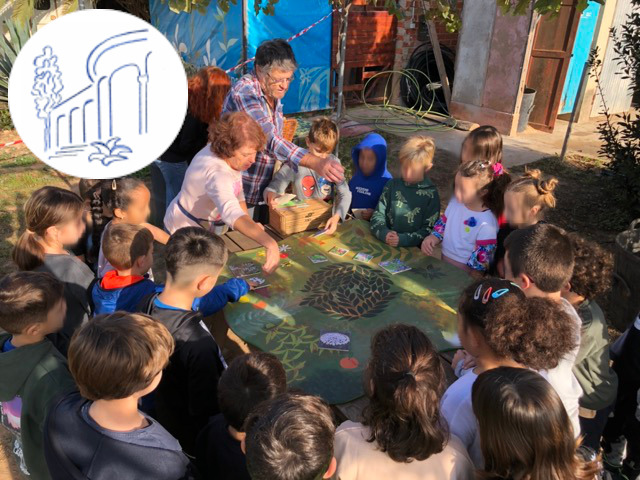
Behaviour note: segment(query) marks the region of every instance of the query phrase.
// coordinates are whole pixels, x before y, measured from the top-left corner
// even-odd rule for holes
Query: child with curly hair
[[[571,319],[556,302],[540,298],[527,298],[520,288],[510,281],[490,278],[472,283],[462,294],[458,310],[458,335],[464,349],[456,353],[452,363],[455,368],[469,356],[474,357],[476,366],[461,377],[448,388],[442,399],[442,414],[449,424],[451,434],[461,439],[477,468],[482,468],[484,464],[476,419],[473,413],[471,398],[472,387],[480,373],[502,366],[543,370],[555,368],[566,353],[576,346]]]
[[[611,288],[613,273],[613,255],[594,242],[588,241],[576,234],[569,234],[573,248],[575,261],[573,274],[569,283],[562,289],[562,296],[573,305],[582,321],[580,348],[573,371],[583,390],[583,394],[579,401],[580,407],[580,422],[584,444],[598,452],[602,434],[610,412],[610,408],[615,399],[618,382],[617,376],[610,366],[609,349],[609,337],[606,321],[602,310],[595,299],[607,293]]]

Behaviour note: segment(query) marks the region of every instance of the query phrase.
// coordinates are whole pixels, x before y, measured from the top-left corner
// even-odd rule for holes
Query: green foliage
[[[9,110],[8,108],[1,108],[0,111],[0,130],[10,130],[14,129],[14,125],[13,125]]]
[[[20,23],[13,20],[5,20],[2,35],[0,35],[0,102],[8,102],[8,82],[12,67],[18,53],[32,34],[30,22]]]
[[[640,217],[640,116],[636,113],[626,113],[615,115],[609,113],[602,91],[600,75],[602,62],[598,57],[598,52],[596,48],[591,52],[589,63],[591,74],[595,79],[597,88],[602,100],[605,120],[597,126],[603,144],[599,152],[610,160],[609,167],[614,182],[618,188],[622,202],[632,218]],[[633,8],[626,21],[619,31],[612,30],[611,37],[616,55],[615,61],[619,64],[621,78],[630,79],[630,91],[636,91],[638,87],[638,74],[640,70],[640,0],[632,0]]]

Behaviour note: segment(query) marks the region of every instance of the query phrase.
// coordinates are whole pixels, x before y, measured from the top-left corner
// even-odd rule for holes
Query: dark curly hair
[[[614,262],[613,255],[607,250],[596,243],[585,239],[575,233],[570,233],[569,237],[573,248],[575,261],[574,265],[573,274],[570,281],[572,291],[577,294],[587,299],[593,299],[606,293],[610,290],[612,285]]]
[[[370,402],[363,412],[363,424],[371,428],[369,442],[375,442],[378,448],[396,462],[410,462],[414,460],[424,460],[444,449],[448,436],[447,427],[440,414],[440,400],[445,388],[445,376],[437,351],[424,333],[414,326],[397,324],[388,326],[376,333],[371,342],[371,357],[365,373],[365,389]]]
[[[485,279],[473,283],[463,292],[459,306],[459,313],[465,325],[480,328],[487,344],[498,357],[511,359],[534,370],[554,369],[564,355],[576,347],[576,337],[572,319],[557,302],[541,298],[527,298],[514,283],[500,279]]]

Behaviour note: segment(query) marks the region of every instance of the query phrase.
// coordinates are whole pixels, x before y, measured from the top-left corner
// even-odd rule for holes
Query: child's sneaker
[[[606,469],[614,473],[620,472],[623,465],[623,460],[625,455],[626,445],[626,440],[622,435],[611,442],[607,441],[602,441],[602,446],[603,450],[602,455],[602,461]]]

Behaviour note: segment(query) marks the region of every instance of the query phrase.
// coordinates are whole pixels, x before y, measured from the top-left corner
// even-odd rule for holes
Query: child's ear
[[[532,207],[530,211],[531,211],[532,216],[536,217],[540,211],[541,207],[538,205],[536,205]]]
[[[517,282],[523,290],[525,290],[532,286],[534,283],[530,277],[523,273],[518,276]]]
[[[562,287],[561,292],[563,295],[566,294],[570,293],[572,287],[570,282],[568,282]]]
[[[332,477],[335,473],[337,469],[337,461],[335,457],[332,457],[332,459],[328,469],[326,473],[324,474],[323,479],[328,479]]]
[[[115,208],[113,211],[113,217],[115,218],[122,219],[124,218],[124,214],[121,208]]]
[[[42,328],[43,324],[41,323],[33,323],[29,325],[21,332],[21,334],[29,336],[37,336],[42,333]]]

